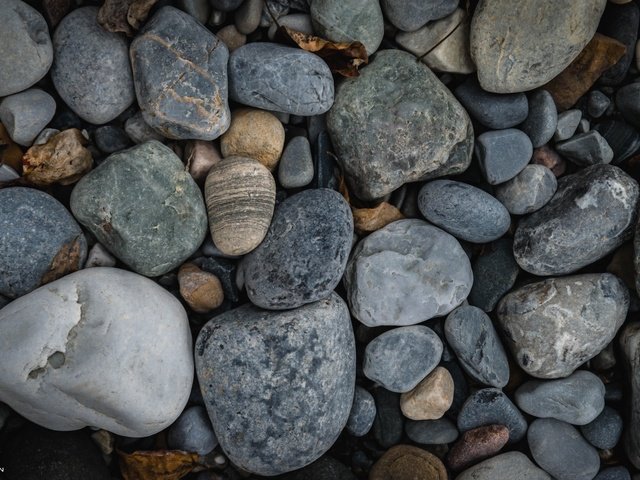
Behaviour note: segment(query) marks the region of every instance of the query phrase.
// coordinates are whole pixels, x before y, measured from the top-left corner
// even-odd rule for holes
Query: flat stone
[[[105,154],[111,154],[127,148],[131,146],[131,140],[125,131],[121,128],[110,125],[106,125],[96,129],[94,132],[94,140],[97,147]]]
[[[424,378],[414,389],[401,395],[400,402],[401,410],[406,417],[415,420],[430,420],[442,418],[451,406],[453,400],[454,388],[454,382],[451,375],[445,367],[436,367],[433,371]]]
[[[569,139],[575,134],[582,118],[582,112],[578,109],[573,109],[560,113],[558,116],[557,127],[553,139],[557,142]]]
[[[502,238],[491,244],[483,247],[482,253],[473,259],[473,285],[467,301],[472,305],[478,307],[486,312],[492,311],[497,303],[513,286],[520,271],[519,267],[513,256],[512,241],[507,238]]]
[[[613,151],[613,158],[611,162],[614,165],[618,165],[635,154],[640,150],[640,133],[628,123],[623,120],[617,119],[607,119],[597,124],[593,128],[601,134]]]
[[[605,468],[599,472],[593,480],[631,480],[631,476],[629,472],[624,466],[618,466],[614,467]]]
[[[593,118],[598,118],[605,114],[605,113],[611,104],[611,99],[606,95],[602,92],[598,90],[593,90],[589,93],[587,106],[589,115]]]
[[[30,146],[33,141],[52,119],[56,110],[56,102],[49,94],[39,89],[30,89],[19,93],[5,97],[0,103],[0,120],[7,130],[13,141],[24,146]]]
[[[358,437],[366,435],[370,430],[374,422],[376,415],[376,407],[374,398],[369,392],[360,386],[356,386],[353,402],[345,429],[352,435]]]
[[[552,96],[549,92],[543,89],[539,89],[530,94],[528,100],[529,110],[526,118],[519,128],[528,135],[534,148],[541,147],[551,140],[557,128],[558,116],[556,106]]]
[[[527,456],[520,452],[514,451],[498,455],[469,468],[456,477],[456,480],[512,480],[516,479],[539,480],[552,480],[548,474],[536,466]]]
[[[402,414],[400,407],[400,394],[392,392],[381,387],[375,387],[373,391],[376,407],[376,415],[372,429],[374,438],[379,445],[384,448],[389,448],[397,444],[401,441],[403,434],[405,417]]]
[[[415,421],[409,420],[405,426],[405,430],[408,437],[414,442],[429,445],[440,445],[452,443],[457,439],[458,435],[457,427],[448,418],[441,418],[436,420],[431,420]]]
[[[532,144],[528,136],[520,130],[511,128],[503,130],[489,131],[477,136],[475,153],[484,177],[490,185],[503,183],[513,178],[524,169],[531,159],[533,152]]]
[[[638,38],[638,29],[640,25],[640,11],[638,7],[634,2],[630,2],[623,5],[618,5],[612,2],[608,2],[598,28],[601,34],[609,36],[622,43],[626,48],[626,52],[618,62],[602,74],[598,83],[605,85],[619,85],[625,78],[628,72],[634,57],[634,53],[636,42]]]
[[[311,148],[307,138],[302,136],[296,136],[289,141],[286,146],[282,155],[278,169],[278,178],[281,185],[285,188],[300,188],[306,186],[313,180],[314,172],[313,160],[311,152]]]
[[[540,209],[550,201],[557,189],[557,181],[555,176],[551,170],[543,165],[533,164],[528,164],[520,173],[510,180],[497,186],[495,193],[496,198],[502,203],[511,214],[520,215],[531,213]]]
[[[443,18],[454,12],[458,5],[458,0],[430,0],[424,1],[414,0],[409,2],[405,2],[398,0],[381,0],[381,6],[388,20],[396,27],[401,30],[408,32],[413,32],[426,24]]]
[[[595,419],[589,423],[580,427],[580,430],[585,439],[595,447],[602,450],[613,449],[618,443],[621,437],[624,423],[620,414],[615,410],[609,406],[605,406],[601,413]]]
[[[592,130],[574,136],[568,140],[556,144],[556,151],[577,165],[584,167],[597,164],[606,164],[610,163],[614,156],[614,152],[597,130]]]
[[[447,457],[447,462],[450,468],[455,471],[460,471],[486,458],[491,457],[498,453],[506,444],[509,438],[509,431],[507,427],[503,425],[490,425],[466,431],[462,436],[451,448]]]
[[[427,451],[417,447],[408,445],[396,445],[388,450],[374,465],[369,474],[369,480],[386,480],[390,479],[405,480],[448,480],[447,472],[445,467],[437,457]]]
[[[627,410],[628,416],[626,420],[626,425],[628,426],[625,430],[624,446],[628,459],[636,468],[640,468],[640,430],[637,425],[640,425],[640,408],[637,407],[640,403],[640,376],[638,373],[640,370],[640,355],[638,355],[638,346],[640,346],[640,322],[635,321],[626,325],[620,336],[619,343],[624,360],[628,375],[629,383],[629,399],[627,403]]]
[[[196,453],[199,455],[205,455],[211,452],[218,444],[218,442],[204,407],[198,405],[187,408],[167,431],[167,444],[172,449]]]

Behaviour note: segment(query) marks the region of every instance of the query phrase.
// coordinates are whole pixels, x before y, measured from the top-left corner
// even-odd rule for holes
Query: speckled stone
[[[548,91],[541,89],[535,91],[529,95],[528,101],[529,107],[528,115],[519,128],[528,135],[535,149],[544,145],[552,139],[557,127],[558,117],[556,106],[552,96]]]
[[[167,443],[170,448],[173,449],[196,453],[199,455],[205,455],[212,451],[218,444],[218,442],[204,407],[197,405],[185,409],[178,419],[171,426],[167,431]]]
[[[468,300],[471,305],[476,306],[486,312],[492,311],[497,303],[513,286],[520,271],[519,267],[513,256],[512,243],[511,239],[502,238],[483,248],[483,252],[473,259],[473,274],[474,282]]]
[[[557,179],[551,170],[543,165],[533,164],[529,164],[517,175],[512,179],[502,184],[498,185],[495,191],[496,198],[504,205],[511,214],[520,215],[531,213],[540,209],[550,201],[557,189]]]
[[[536,480],[552,480],[548,474],[536,466],[527,456],[520,452],[514,451],[495,456],[467,469],[455,478],[458,480],[513,480],[517,479]]]
[[[533,152],[532,144],[528,136],[520,130],[511,128],[510,129],[489,131],[481,134],[477,137],[475,154],[478,159],[481,171],[489,184],[494,185],[503,183],[513,178],[524,169],[531,159]]]
[[[353,402],[347,423],[345,427],[350,434],[354,436],[359,437],[366,435],[370,430],[374,422],[376,415],[376,407],[374,398],[369,392],[360,386],[356,386]]]
[[[618,443],[622,434],[624,422],[622,418],[618,412],[609,406],[605,406],[601,413],[595,419],[589,423],[580,427],[580,431],[587,441],[597,448],[602,450],[607,449],[613,449]]]
[[[458,436],[458,431],[456,426],[447,417],[435,420],[428,420],[418,421],[408,420],[405,426],[405,431],[408,437],[414,442],[429,445],[440,445],[454,442]]]
[[[347,422],[352,404],[355,382],[355,343],[347,306],[335,293],[328,298],[293,310],[270,312],[246,305],[216,317],[204,326],[197,339],[195,348],[196,370],[210,418],[223,450],[235,464],[247,471],[261,475],[276,475],[300,468],[317,459],[331,447]]]
[[[393,25],[399,29],[407,32],[411,32],[416,30],[428,23],[445,17],[451,14],[455,10],[458,5],[458,0],[414,0],[410,1],[392,0],[381,0],[381,6],[387,18]]]
[[[631,476],[629,472],[626,467],[620,466],[603,468],[593,480],[631,480]]]
[[[39,89],[30,89],[25,91],[6,97],[0,102],[0,120],[6,129],[12,140],[17,143],[24,146],[30,146],[33,141],[52,119],[56,110],[56,102],[49,94]]]

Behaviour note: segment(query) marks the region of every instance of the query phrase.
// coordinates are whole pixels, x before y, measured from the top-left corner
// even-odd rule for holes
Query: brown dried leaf
[[[41,285],[43,285],[53,281],[69,273],[79,270],[81,266],[82,243],[79,237],[78,237],[73,240],[62,247],[53,259],[47,271],[41,278]]]
[[[100,9],[98,15],[98,22],[102,27],[111,32],[120,32],[132,37],[146,19],[151,9],[158,0],[106,0]]]
[[[355,229],[358,234],[368,234],[380,229],[392,222],[405,218],[403,214],[394,206],[386,202],[382,202],[377,206],[373,208],[352,208]]]
[[[127,454],[121,451],[117,450],[119,456],[121,473],[125,480],[179,480],[197,468],[202,466],[199,460],[200,458],[196,453],[192,453],[176,450],[140,451]]]

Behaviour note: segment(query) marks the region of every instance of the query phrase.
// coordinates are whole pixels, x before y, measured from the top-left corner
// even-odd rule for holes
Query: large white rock
[[[21,297],[0,310],[0,399],[26,418],[49,429],[66,431],[91,426],[101,428],[124,436],[139,437],[152,435],[171,425],[182,411],[188,400],[194,373],[191,336],[186,313],[178,300],[151,280],[124,270],[97,267],[73,273]]]

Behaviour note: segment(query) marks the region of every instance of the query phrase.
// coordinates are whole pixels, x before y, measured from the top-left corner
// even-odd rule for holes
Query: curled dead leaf
[[[176,450],[139,451],[128,454],[118,450],[120,469],[124,480],[179,480],[194,470],[203,467],[208,467],[202,463],[199,454]]]
[[[405,218],[403,214],[394,206],[386,202],[383,202],[373,208],[352,208],[354,220],[354,226],[357,233],[362,235],[371,233],[384,227],[390,223]]]
[[[98,15],[98,23],[105,29],[111,32],[119,32],[124,33],[129,36],[133,36],[147,18],[150,11],[158,0],[106,0],[100,9]]]

